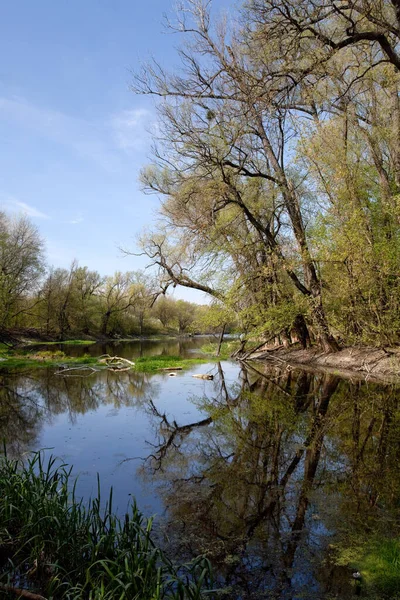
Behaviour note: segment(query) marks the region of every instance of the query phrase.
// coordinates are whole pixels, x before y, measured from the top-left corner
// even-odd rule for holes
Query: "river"
[[[196,365],[171,377],[168,373],[142,374],[135,371],[55,374],[56,368],[0,369],[0,433],[12,455],[21,457],[26,451],[44,449],[73,467],[78,477],[77,494],[86,498],[96,494],[98,472],[105,498],[112,484],[116,510],[123,515],[133,497],[146,516],[155,515],[155,535],[170,553],[185,559],[205,552],[213,564],[219,586],[226,588],[226,597],[234,599],[278,598],[282,599],[351,598],[357,590],[349,563],[358,546],[370,536],[388,535],[399,522],[400,471],[399,424],[399,386],[345,380],[335,376],[289,368],[254,365],[247,369],[234,361],[222,361]],[[75,356],[87,352],[95,356],[107,352],[130,358],[158,354],[196,356],[205,339],[123,342],[113,346],[69,346],[62,349]],[[192,378],[195,373],[213,374],[213,381]]]

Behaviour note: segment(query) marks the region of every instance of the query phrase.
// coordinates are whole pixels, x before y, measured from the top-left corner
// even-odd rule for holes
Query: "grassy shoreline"
[[[29,340],[21,347],[40,346],[46,346],[69,345],[91,345],[97,343],[97,340],[90,340],[72,339],[74,340],[54,341],[41,341]]]
[[[66,355],[61,351],[41,351],[35,352],[24,350],[5,350],[0,347],[0,367],[51,367],[49,366],[58,367],[65,365],[88,365],[93,366],[99,364],[98,359],[87,355],[80,357],[71,357]]]
[[[94,357],[86,354],[80,357],[72,357],[59,350],[42,350],[35,352],[30,351],[26,349],[14,350],[0,348],[0,367],[65,367],[82,366],[86,365],[100,369],[110,368],[101,357]],[[168,356],[160,355],[158,356],[151,356],[134,359],[134,364],[132,364],[132,370],[143,373],[156,373],[168,368],[172,368],[187,369],[196,364],[205,364],[216,359],[212,356],[208,356],[192,358],[183,358],[179,356]]]
[[[10,589],[10,598],[15,596],[16,588],[53,598],[72,600],[87,598],[95,600],[139,600],[201,600],[204,589],[212,587],[211,570],[208,560],[200,558],[187,565],[174,565],[151,538],[152,520],[146,520],[134,504],[122,520],[113,511],[111,490],[104,508],[102,504],[99,479],[97,496],[85,504],[75,495],[75,480],[71,468],[63,464],[58,465],[52,456],[45,463],[42,452],[31,454],[27,461],[11,460],[5,455],[0,457],[0,590]]]

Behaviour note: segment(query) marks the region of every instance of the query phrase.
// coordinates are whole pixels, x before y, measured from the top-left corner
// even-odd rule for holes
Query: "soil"
[[[253,360],[265,362],[285,363],[289,365],[307,367],[349,377],[357,376],[380,381],[389,381],[400,382],[400,347],[386,348],[360,347],[349,347],[333,353],[325,353],[318,348],[302,349],[298,348],[262,348],[251,354],[246,356],[246,360]]]

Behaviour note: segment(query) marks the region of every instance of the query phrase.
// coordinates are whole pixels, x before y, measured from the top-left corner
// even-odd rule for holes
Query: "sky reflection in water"
[[[0,372],[0,426],[12,452],[17,455],[29,449],[52,448],[52,453],[74,467],[79,476],[77,492],[87,498],[96,492],[96,473],[100,474],[105,497],[110,484],[114,487],[114,501],[120,512],[124,512],[132,494],[145,514],[158,514],[158,530],[168,535],[168,546],[186,558],[207,551],[223,584],[229,587],[232,598],[278,598],[350,597],[353,593],[350,570],[333,565],[329,543],[350,547],[353,535],[363,536],[366,524],[380,534],[378,522],[396,522],[400,484],[398,457],[398,391],[397,387],[345,381],[333,376],[258,365],[243,371],[238,363],[227,362],[198,365],[173,377],[165,373],[155,375],[103,372],[87,377],[54,376],[54,369]],[[140,354],[177,354],[177,342],[119,346],[117,353],[131,358]],[[178,350],[185,355],[201,344],[197,341],[186,341]],[[214,381],[195,380],[191,374],[213,372]]]

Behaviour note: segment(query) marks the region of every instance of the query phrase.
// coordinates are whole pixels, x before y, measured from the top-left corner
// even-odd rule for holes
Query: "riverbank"
[[[298,348],[261,348],[249,354],[239,357],[248,361],[285,363],[289,365],[320,370],[347,377],[357,376],[365,379],[366,377],[377,381],[391,381],[396,382],[400,381],[400,348],[348,347],[334,353],[326,353],[317,348],[302,349]]]

